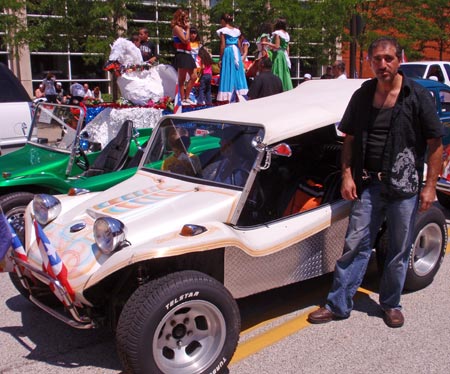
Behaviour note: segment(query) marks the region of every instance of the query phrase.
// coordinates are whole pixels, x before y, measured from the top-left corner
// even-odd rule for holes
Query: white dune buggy
[[[240,317],[236,299],[331,272],[342,251],[350,204],[339,196],[341,139],[334,125],[340,120],[352,93],[362,84],[360,80],[324,80],[305,83],[294,90],[267,98],[162,118],[154,130],[137,173],[129,179],[105,191],[74,196],[37,195],[27,209],[25,252],[13,251],[10,259],[22,281],[18,289],[45,311],[76,328],[86,329],[108,324],[116,330],[118,353],[127,372],[137,373],[192,374],[225,372],[236,348],[240,331]],[[445,220],[440,210],[434,207],[418,217],[406,288],[417,289],[430,284],[442,261],[447,241]],[[191,147],[200,140],[216,145],[203,152],[196,152]],[[54,295],[61,303],[46,297]]]

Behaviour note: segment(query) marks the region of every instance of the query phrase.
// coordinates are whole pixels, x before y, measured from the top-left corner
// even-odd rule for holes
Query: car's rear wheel
[[[236,348],[240,329],[240,318],[237,304],[228,291],[216,280],[202,273],[193,271],[181,271],[152,281],[138,288],[127,302],[120,316],[117,328],[117,345],[119,356],[127,372],[135,373],[170,374],[174,373],[181,374],[226,373],[228,364]]]
[[[432,283],[434,277],[438,271],[445,255],[447,236],[447,230],[445,216],[438,207],[432,207],[425,212],[419,214],[416,220],[414,231],[414,239],[413,246],[408,266],[408,270],[404,288],[411,291],[417,290],[425,287]]]
[[[447,239],[447,232],[445,216],[439,208],[433,206],[425,212],[419,213],[416,218],[413,235],[413,244],[409,260],[405,283],[404,290],[409,291],[415,291],[426,287],[431,284],[435,276],[439,269],[445,254]],[[377,244],[377,263],[381,274],[388,248],[387,229]]]
[[[33,200],[34,194],[27,192],[17,192],[13,193],[7,194],[0,198],[0,205],[8,221],[15,231],[22,244],[24,244],[25,234],[25,211],[28,204]]]

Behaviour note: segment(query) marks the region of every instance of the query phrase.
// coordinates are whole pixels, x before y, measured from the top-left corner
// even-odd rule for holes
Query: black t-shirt
[[[381,171],[382,165],[382,158],[390,126],[390,122],[393,108],[378,108],[372,107],[370,121],[368,129],[365,158],[365,169],[375,172]]]
[[[155,57],[156,55],[156,47],[154,43],[149,40],[145,41],[147,42],[143,42],[141,41],[140,45],[140,49],[144,62],[150,60],[150,58]]]

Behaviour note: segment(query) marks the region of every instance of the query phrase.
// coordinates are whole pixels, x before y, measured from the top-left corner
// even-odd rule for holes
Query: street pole
[[[350,35],[351,39],[350,46],[350,58],[349,77],[351,78],[355,78],[357,77],[356,72],[356,51],[357,47],[356,43],[357,31],[357,18],[356,14],[353,14],[351,19],[350,26]]]

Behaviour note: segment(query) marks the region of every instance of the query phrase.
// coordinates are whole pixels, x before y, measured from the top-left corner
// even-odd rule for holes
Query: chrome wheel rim
[[[20,207],[16,207],[10,210],[6,213],[6,218],[9,223],[13,228],[16,234],[20,240],[23,246],[24,245],[25,231],[25,213],[26,209],[25,205]]]
[[[421,229],[416,238],[414,243],[411,261],[415,272],[419,276],[424,276],[431,272],[436,266],[441,256],[442,246],[442,233],[439,225],[435,223],[430,223]]]
[[[192,374],[201,374],[214,363],[223,348],[226,337],[226,324],[222,313],[216,306],[209,302],[201,300],[184,302],[167,313],[158,325],[153,340],[152,349],[155,361],[158,367],[163,373]]]

